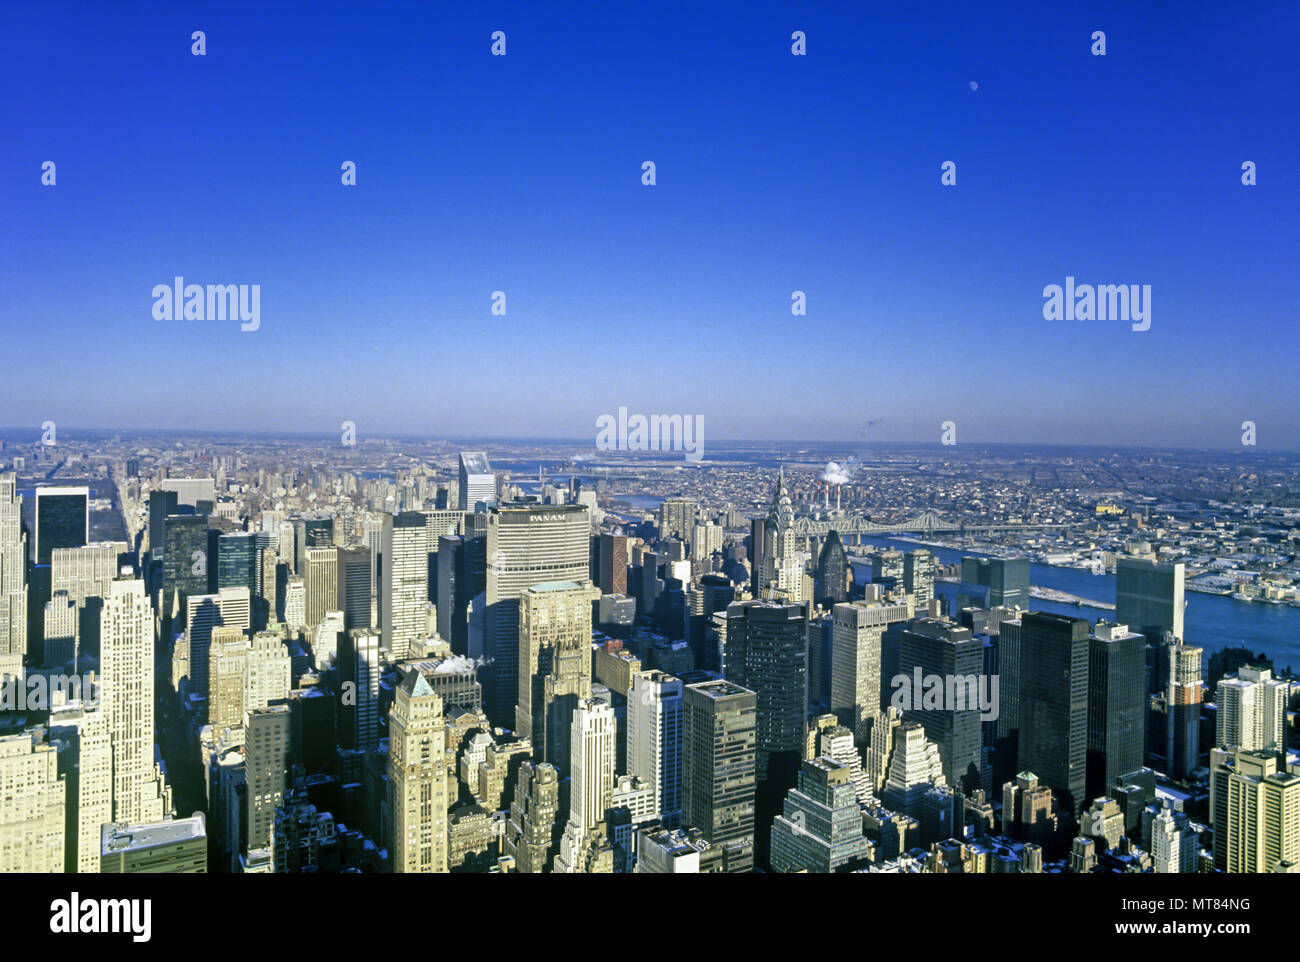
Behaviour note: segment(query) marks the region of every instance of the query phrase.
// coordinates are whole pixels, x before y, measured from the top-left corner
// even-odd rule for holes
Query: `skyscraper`
[[[338,549],[337,567],[338,581],[336,603],[343,614],[346,629],[370,628],[372,586],[371,582],[372,562],[370,549],[362,545]]]
[[[626,594],[628,590],[627,577],[627,569],[629,561],[627,536],[603,533],[598,536],[597,559],[597,571],[592,579],[604,594]]]
[[[680,679],[657,670],[634,674],[627,700],[627,771],[639,777],[654,788],[658,818],[665,827],[677,827],[681,813],[682,713],[683,684]]]
[[[186,609],[186,600],[189,596],[207,594],[208,574],[208,516],[193,515],[167,515],[164,520],[164,532],[165,548],[163,558],[162,613],[165,620],[170,619],[174,610],[183,615]]]
[[[100,704],[112,745],[113,821],[153,821],[161,819],[170,805],[169,796],[154,758],[154,656],[152,611],[142,581],[137,579],[112,581],[101,615]]]
[[[588,580],[545,582],[524,589],[519,600],[519,673],[515,731],[532,741],[535,757],[568,771],[569,737],[574,711],[580,701],[591,698],[591,607],[599,592]]]
[[[551,764],[525,761],[520,765],[503,844],[504,853],[514,858],[518,872],[531,874],[549,872],[558,851],[562,826],[559,793],[559,774]]]
[[[787,794],[782,815],[778,816],[772,830],[771,866],[775,872],[806,871],[812,873],[830,873],[866,860],[871,845],[863,833],[863,821],[849,768],[830,758],[819,757],[802,762],[797,787]]]
[[[1198,647],[1179,644],[1160,648],[1167,655],[1169,663],[1166,697],[1168,720],[1166,743],[1166,765],[1169,776],[1178,779],[1188,778],[1197,767],[1200,750],[1200,719],[1203,700],[1202,673],[1203,650]]]
[[[64,871],[65,819],[65,778],[59,774],[58,752],[31,730],[0,738],[0,834],[0,873],[59,873]]]
[[[902,631],[900,651],[900,674],[907,683],[911,695],[902,706],[904,722],[920,722],[928,739],[938,746],[948,786],[967,792],[980,788],[983,780],[981,696],[986,695],[985,686],[994,682],[985,680],[983,670],[983,641],[973,637],[969,629],[939,619],[917,618]],[[946,687],[940,705],[931,707],[922,694],[927,678],[936,678]],[[954,695],[959,704],[948,703],[948,694]]]
[[[378,736],[378,699],[380,670],[379,657],[380,635],[369,629],[353,629],[339,637],[338,661],[342,688],[339,706],[339,741],[342,748],[359,751],[368,751],[376,747]]]
[[[923,609],[934,596],[933,588],[935,568],[935,559],[932,553],[924,549],[917,549],[904,554],[903,579],[903,587],[906,592],[913,595],[916,608]]]
[[[746,873],[753,869],[754,855],[756,747],[756,694],[729,681],[718,680],[685,686],[683,697],[683,753],[682,786],[683,822],[701,831],[707,841],[724,849],[724,867],[727,872]]]
[[[1127,626],[1098,622],[1089,641],[1088,697],[1087,794],[1090,799],[1110,794],[1120,777],[1142,768],[1145,750],[1146,695],[1144,678],[1145,664],[1145,640],[1142,635],[1127,630]]]
[[[52,551],[56,548],[79,547],[89,542],[89,487],[62,487],[42,485],[35,488],[35,530],[34,543],[35,565],[50,565]]]
[[[756,699],[757,763],[758,779],[766,779],[774,756],[784,756],[789,762],[789,778],[793,781],[803,743],[807,711],[807,643],[805,609],[803,605],[745,601],[733,603],[727,610],[725,675],[728,680],[753,692]]]
[[[1272,678],[1271,670],[1242,666],[1235,677],[1220,679],[1217,689],[1216,746],[1275,752],[1284,749],[1286,744],[1286,718],[1289,684]]]
[[[591,871],[587,858],[589,853],[603,841],[599,838],[613,797],[615,744],[617,727],[612,706],[606,702],[589,699],[579,702],[572,712],[570,771],[570,809],[555,865],[556,872],[569,873]]]
[[[290,739],[290,709],[284,705],[249,710],[246,715],[245,757],[247,794],[246,799],[247,844],[244,851],[251,858],[262,850],[269,851],[272,845],[276,809],[283,803],[286,786]],[[265,858],[259,854],[258,861]]]
[[[586,506],[529,506],[493,507],[488,515],[486,550],[487,566],[480,640],[471,629],[469,655],[485,657],[490,662],[485,689],[485,704],[488,715],[495,723],[509,727],[515,722],[515,707],[518,701],[519,599],[524,589],[541,583],[563,581],[581,582],[589,580],[589,520]]]
[[[17,494],[16,477],[13,472],[0,475],[0,682],[6,675],[17,678],[21,675],[22,662],[27,646],[26,542],[22,529],[22,497]]]
[[[428,601],[428,564],[426,524],[424,514],[408,510],[396,515],[384,515],[383,532],[381,631],[383,642],[393,660],[406,658],[411,642],[425,634],[426,608]]]
[[[1119,557],[1116,567],[1116,622],[1130,626],[1157,644],[1167,631],[1180,641],[1184,639],[1184,581],[1185,567],[1183,563],[1165,564],[1138,558]]]
[[[833,611],[831,666],[831,708],[844,726],[854,733],[855,740],[861,744],[868,738],[871,721],[881,709],[881,692],[888,689],[888,679],[882,678],[882,650],[884,634],[889,625],[907,621],[910,614],[906,603],[874,603],[864,602],[835,604]]]
[[[1294,864],[1300,860],[1300,776],[1277,771],[1277,758],[1272,753],[1241,750],[1225,751],[1216,749],[1212,754],[1211,808],[1214,818],[1214,847],[1215,867],[1229,873],[1259,873],[1275,871],[1282,862]]]
[[[459,452],[459,508],[463,511],[475,511],[496,505],[496,480],[485,452]]]
[[[218,539],[217,578],[217,588],[228,587],[246,587],[253,598],[260,594],[259,559],[255,532],[228,532],[220,535]]]
[[[1088,668],[1090,624],[1085,620],[1041,612],[1030,612],[1021,617],[1020,650],[1020,706],[1019,768],[1036,774],[1045,785],[1060,795],[1062,812],[1070,812],[1077,819],[1086,803],[1086,758],[1088,735]]]
[[[396,690],[389,716],[388,792],[389,796],[391,842],[389,855],[394,873],[444,873],[448,871],[448,771],[444,756],[446,738],[442,699],[436,694],[420,672],[412,670],[407,672]]]
[[[1027,608],[1030,600],[1030,563],[1028,559],[1006,559],[963,557],[961,565],[961,582],[957,590],[957,609],[972,606],[982,608],[1007,607]]]
[[[818,604],[828,608],[848,600],[848,589],[847,580],[849,568],[847,556],[838,532],[832,529],[827,536],[818,560],[816,586]]]
[[[340,610],[339,601],[339,559],[338,550],[335,546],[308,547],[304,553],[305,569],[304,576],[306,609],[305,614],[307,629],[313,629],[328,611]]]
[[[659,515],[659,534],[661,541],[673,538],[689,543],[694,534],[696,502],[685,497],[668,497],[661,503]]]
[[[796,603],[808,600],[805,591],[805,570],[808,560],[807,554],[799,550],[793,528],[794,516],[792,501],[786,489],[783,474],[779,478],[774,492],[772,504],[764,526],[764,546],[757,598]]]

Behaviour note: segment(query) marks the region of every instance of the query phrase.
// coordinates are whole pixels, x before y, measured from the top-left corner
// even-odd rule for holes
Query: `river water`
[[[1256,653],[1262,652],[1271,657],[1278,668],[1300,667],[1300,608],[1256,602],[1240,602],[1229,597],[1186,591],[1185,627],[1186,643],[1202,647],[1207,655],[1228,647],[1245,647]],[[1112,574],[1094,575],[1090,571],[1031,563],[1031,585],[1061,590],[1082,598],[1114,604],[1117,581]],[[1094,623],[1100,618],[1114,619],[1113,611],[1032,598],[1031,609],[1085,618]],[[979,553],[947,548],[925,546],[944,564],[959,563],[963,556],[973,556]],[[923,546],[912,542],[865,536],[862,541],[907,551]],[[958,585],[936,581],[936,594],[952,603]],[[855,580],[870,580],[869,565],[853,562]]]

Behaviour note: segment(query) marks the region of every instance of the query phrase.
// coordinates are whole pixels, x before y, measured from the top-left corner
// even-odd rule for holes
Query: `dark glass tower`
[[[37,487],[35,497],[35,565],[50,565],[54,548],[70,548],[83,546],[88,543],[88,508],[89,492],[87,488]]]
[[[966,557],[962,559],[961,580],[957,593],[957,610],[966,607],[992,608],[1002,606],[1027,608],[1029,604],[1030,564],[1029,559],[1003,559]]]
[[[984,642],[972,636],[969,629],[942,620],[921,618],[908,623],[901,634],[899,673],[908,685],[910,706],[904,706],[903,720],[921,722],[928,739],[938,746],[948,785],[967,793],[982,786],[983,739],[980,698],[988,683],[984,677]],[[923,696],[926,676],[936,676],[944,686],[944,695],[937,706],[928,708]],[[958,696],[949,704],[949,693]]]
[[[185,599],[191,594],[207,594],[208,582],[207,574],[208,520],[207,515],[167,515],[164,524],[164,544],[162,613],[165,618],[169,617],[174,603],[178,604],[180,615],[183,620]]]
[[[1033,611],[1022,616],[1020,636],[1019,770],[1034,772],[1044,784],[1058,793],[1061,813],[1072,813],[1076,820],[1085,803],[1086,759],[1088,735],[1088,681],[1090,624],[1086,620]]]
[[[1087,789],[1089,799],[1111,794],[1119,778],[1142,768],[1144,759],[1146,707],[1145,672],[1145,637],[1140,634],[1120,629],[1125,627],[1102,622],[1097,625],[1089,644]]]
[[[846,551],[837,531],[830,530],[818,558],[816,581],[816,591],[817,603],[823,607],[829,608],[835,604],[848,601],[847,576],[849,568]]]

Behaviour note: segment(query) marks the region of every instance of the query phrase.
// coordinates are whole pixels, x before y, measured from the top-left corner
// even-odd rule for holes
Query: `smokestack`
[[[841,510],[841,503],[842,485],[837,485],[837,512]]]
[[[829,483],[824,481],[825,503],[825,508],[829,511]]]

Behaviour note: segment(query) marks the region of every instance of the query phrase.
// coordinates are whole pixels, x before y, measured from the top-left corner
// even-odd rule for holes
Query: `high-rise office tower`
[[[463,511],[477,511],[496,505],[496,480],[485,452],[459,452],[459,508]]]
[[[882,794],[884,804],[890,809],[914,818],[919,817],[924,796],[933,788],[947,786],[942,757],[937,746],[927,738],[924,727],[918,722],[904,721],[893,730],[893,743]]]
[[[846,552],[838,532],[832,529],[827,536],[818,560],[816,585],[817,603],[828,608],[834,605],[848,600],[848,579],[849,566]]]
[[[948,785],[964,792],[975,791],[982,783],[982,699],[991,706],[991,696],[986,686],[995,683],[985,678],[983,671],[983,641],[973,637],[969,629],[939,619],[916,618],[902,632],[900,651],[900,673],[911,695],[902,707],[904,722],[920,722],[928,739],[938,747]],[[938,706],[930,707],[924,694],[928,678],[937,678],[946,690]]]
[[[833,609],[830,685],[831,689],[830,707],[842,724],[853,732],[855,740],[861,743],[868,739],[871,722],[880,710],[882,689],[888,690],[888,679],[882,678],[882,650],[884,634],[890,625],[908,621],[910,611],[905,603],[856,602],[836,604]]]
[[[426,520],[421,512],[408,511],[395,515],[384,515],[383,534],[381,628],[383,643],[395,661],[407,657],[411,642],[425,634],[426,610],[428,599],[428,565]]]
[[[65,778],[59,774],[58,751],[32,731],[0,737],[0,832],[0,873],[59,873],[65,871]]]
[[[206,821],[203,812],[197,812],[190,817],[140,824],[121,822],[105,823],[98,837],[97,870],[104,874],[205,874],[207,870],[207,844]]]
[[[246,807],[247,844],[244,852],[250,857],[261,850],[268,850],[272,847],[275,813],[284,800],[291,735],[290,709],[284,705],[248,710],[246,717],[245,772],[247,790]]]
[[[524,589],[519,600],[519,677],[515,731],[532,741],[535,757],[567,770],[569,755],[569,736],[575,709],[580,701],[591,698],[591,606],[599,593],[589,580],[545,582]]]
[[[1286,746],[1286,717],[1289,683],[1273,679],[1271,670],[1242,666],[1235,677],[1220,679],[1217,688],[1216,745],[1222,747],[1230,746],[1242,749],[1275,752],[1281,751]]]
[[[164,520],[164,536],[163,575],[161,605],[164,619],[170,619],[174,610],[183,615],[188,596],[206,594],[208,585],[208,516],[196,515],[168,515]]]
[[[654,789],[657,818],[664,827],[677,827],[681,813],[682,711],[683,685],[681,680],[661,671],[653,670],[634,674],[626,708],[627,750],[627,768],[629,773],[640,777]]]
[[[1145,687],[1145,640],[1142,635],[1129,631],[1125,625],[1098,622],[1089,643],[1088,703],[1087,796],[1091,798],[1110,794],[1120,777],[1142,768],[1145,751],[1146,694]]]
[[[51,593],[65,592],[77,604],[79,642],[82,650],[98,651],[100,611],[110,583],[120,574],[119,560],[127,549],[125,542],[95,542],[76,548],[57,548],[53,550],[51,564]]]
[[[338,574],[337,601],[338,609],[344,612],[345,629],[370,628],[372,586],[371,582],[372,562],[370,549],[362,546],[338,548],[337,570]]]
[[[439,541],[436,603],[439,635],[451,645],[454,654],[467,654],[469,649],[468,630],[468,609],[474,598],[484,592],[486,583],[486,525],[479,531],[478,521],[486,522],[487,516],[483,514],[467,515],[467,534],[442,536]]]
[[[721,668],[721,648],[709,641],[709,629],[715,614],[725,611],[735,598],[735,589],[728,577],[713,572],[701,576],[698,583],[688,588],[689,624],[688,636],[696,667],[718,672]]]
[[[722,550],[724,530],[720,525],[710,522],[695,524],[693,534],[690,540],[690,556],[693,561],[709,563],[714,556]]]
[[[22,498],[17,492],[15,473],[0,474],[0,681],[6,674],[19,678],[27,645],[27,598],[26,581],[27,547],[22,528]]]
[[[830,758],[819,757],[802,762],[797,786],[787,794],[782,815],[778,816],[772,829],[771,864],[775,872],[832,873],[866,859],[871,846],[863,832],[863,822],[849,768]]]
[[[765,547],[766,517],[759,517],[750,519],[750,534],[748,539],[750,572],[750,593],[755,597],[759,597],[763,574],[763,558],[766,552]]]
[[[261,600],[259,616],[253,623],[259,628],[264,627],[272,621],[278,621],[280,609],[278,602],[279,584],[279,574],[276,548],[267,547],[260,550],[260,568]]]
[[[305,631],[308,627],[306,623],[306,589],[303,577],[298,575],[291,575],[286,580],[283,603],[283,621],[289,628],[300,631]]]
[[[936,564],[934,555],[926,549],[918,549],[904,554],[903,579],[903,589],[914,596],[915,606],[920,609],[927,605],[934,596],[933,584]]]
[[[244,633],[236,628],[218,626],[212,629],[209,656],[208,720],[217,731],[242,725],[244,721],[248,658],[251,645]]]
[[[160,481],[159,487],[162,491],[175,493],[177,505],[198,509],[208,505],[206,513],[210,511],[210,507],[215,501],[215,478],[165,478]]]
[[[684,824],[699,829],[709,843],[724,848],[724,869],[729,872],[745,873],[752,870],[754,859],[756,744],[756,694],[729,681],[717,680],[684,686],[683,701],[682,803]]]
[[[998,783],[1004,782],[1012,776],[1006,769],[1015,767],[1018,759],[1020,704],[1020,641],[1022,622],[1018,617],[1001,621],[998,645],[999,695],[999,715],[996,722],[996,742],[995,767],[998,772]]]
[[[339,710],[339,741],[342,748],[360,751],[371,751],[377,743],[379,677],[380,673],[379,654],[380,636],[370,629],[354,629],[340,636],[338,658],[341,686]]]
[[[602,701],[587,698],[576,706],[571,717],[570,792],[569,822],[585,833],[603,820],[611,801],[614,783],[614,765],[616,722],[612,705]]]
[[[515,720],[515,708],[518,698],[519,598],[525,588],[551,581],[589,581],[589,521],[586,506],[505,506],[491,509],[487,516],[486,547],[487,564],[480,640],[471,629],[468,654],[487,658],[490,662],[485,689],[485,710],[494,723],[509,727]]]
[[[1277,758],[1273,753],[1241,750],[1226,751],[1217,749],[1212,752],[1211,809],[1214,819],[1214,856],[1216,869],[1231,873],[1260,873],[1276,871],[1282,862],[1294,864],[1300,860],[1300,776],[1277,771]]]
[[[1128,625],[1158,644],[1165,632],[1171,632],[1179,642],[1184,638],[1184,563],[1163,564],[1138,558],[1119,557],[1116,567],[1116,622]]]
[[[621,535],[603,533],[598,536],[597,559],[597,571],[592,578],[603,594],[624,594],[628,593],[627,570],[629,561],[628,537]]]
[[[881,549],[871,554],[871,577],[872,583],[899,587],[903,585],[905,564],[903,552],[894,549]]]
[[[696,501],[682,497],[668,497],[661,503],[659,515],[659,536],[662,541],[673,538],[689,543],[694,535]]]
[[[1053,794],[1051,789],[1041,783],[1037,775],[1031,772],[1020,772],[1014,779],[1004,784],[1002,791],[1003,802],[1002,815],[1003,833],[1011,838],[1042,845],[1049,841],[1056,829],[1056,820],[1053,813]]]
[[[1088,734],[1088,694],[1089,624],[1086,620],[1041,612],[1030,612],[1021,617],[1020,648],[1020,730],[1018,758],[1020,770],[1034,772],[1044,784],[1060,795],[1060,809],[1077,819],[1086,802],[1086,761]]]
[[[980,608],[1011,607],[1027,608],[1029,603],[1030,563],[1028,559],[1004,559],[964,557],[962,561],[961,582],[957,590],[957,609],[971,606]]]
[[[199,692],[207,692],[209,685],[209,649],[213,628],[221,626],[247,632],[251,626],[251,600],[246,587],[220,589],[215,595],[200,594],[187,597],[185,606],[190,659],[190,678],[192,687]]]
[[[77,604],[64,592],[56,592],[45,607],[44,624],[44,645],[42,661],[44,665],[53,667],[71,664],[75,666],[78,648],[79,622]]]
[[[757,770],[759,780],[767,778],[774,756],[788,760],[789,776],[793,781],[804,739],[807,705],[807,642],[805,609],[804,605],[745,601],[728,606],[724,671],[726,679],[753,692],[756,698]]]
[[[524,761],[520,766],[503,843],[504,854],[515,858],[516,871],[523,873],[548,873],[558,852],[561,829],[559,786],[560,780],[557,770],[550,764]]]
[[[35,488],[35,508],[34,563],[38,565],[50,565],[52,552],[56,548],[72,548],[87,544],[89,540],[89,487],[63,487],[42,485]]]
[[[1150,848],[1153,864],[1153,871],[1158,874],[1188,874],[1196,872],[1200,842],[1200,834],[1193,826],[1185,812],[1173,810],[1172,804],[1166,803],[1152,819]]]
[[[253,636],[248,648],[246,685],[244,698],[246,709],[267,707],[284,702],[288,698],[291,686],[292,664],[291,654],[277,632],[259,632]]]
[[[220,535],[217,540],[218,554],[216,564],[218,589],[225,587],[246,587],[252,597],[259,597],[261,590],[259,557],[256,532],[228,532]]]
[[[113,816],[114,821],[154,821],[162,818],[171,801],[154,757],[154,656],[152,612],[142,580],[114,580],[101,613],[100,704],[112,744]]]
[[[164,534],[165,518],[169,515],[178,513],[179,503],[176,491],[156,490],[149,493],[148,500],[148,539],[149,551],[156,561],[164,556]]]
[[[69,700],[63,706],[52,708],[49,719],[49,742],[59,747],[61,771],[66,773],[68,815],[64,849],[65,871],[91,874],[99,871],[100,856],[99,849],[100,826],[112,818],[113,764],[111,741],[102,711],[90,708],[87,698]]]
[[[304,553],[305,615],[307,629],[315,628],[327,611],[339,610],[339,564],[338,549],[332,546],[308,547]]]
[[[446,740],[442,701],[419,671],[410,670],[397,687],[389,714],[388,784],[391,840],[389,854],[393,871],[401,873],[446,873],[448,868],[448,771],[444,757]]]
[[[295,571],[299,574],[306,574],[306,553],[309,548],[334,546],[334,520],[332,516],[321,515],[293,518]]]
[[[798,603],[808,600],[805,595],[805,570],[808,560],[807,554],[799,550],[793,528],[794,513],[791,499],[786,489],[782,473],[774,491],[772,504],[764,526],[764,550],[758,598],[791,603]]]
[[[1166,742],[1166,767],[1170,776],[1177,779],[1188,778],[1197,767],[1199,754],[1200,719],[1203,699],[1202,676],[1203,650],[1198,647],[1179,644],[1162,648],[1169,660],[1168,683],[1166,695],[1168,722]]]

